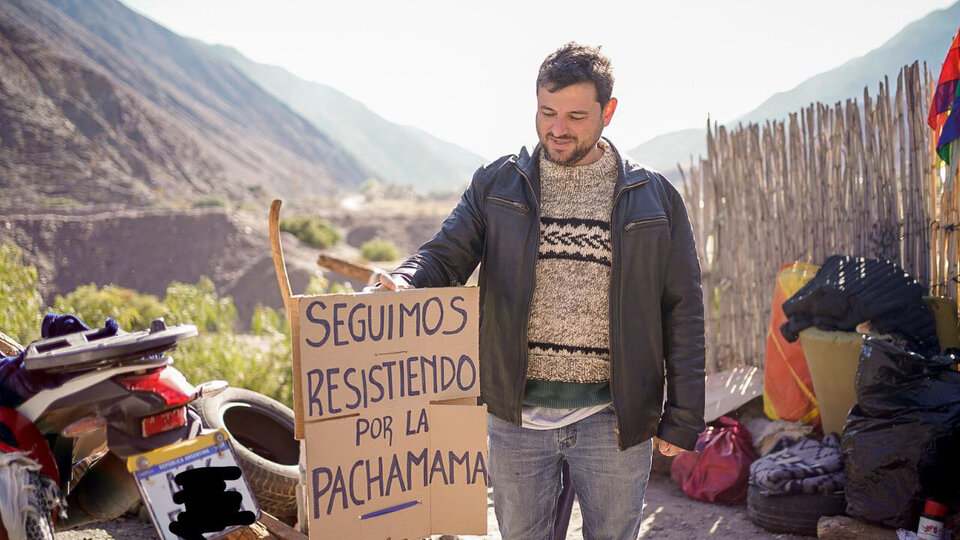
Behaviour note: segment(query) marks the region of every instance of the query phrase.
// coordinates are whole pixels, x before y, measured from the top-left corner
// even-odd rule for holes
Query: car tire
[[[289,524],[295,523],[297,519],[296,488],[299,481],[299,461],[300,443],[294,438],[294,414],[291,409],[273,399],[253,391],[239,388],[228,388],[216,396],[199,400],[195,404],[204,426],[213,429],[225,429],[230,435],[238,462],[262,510]]]
[[[827,516],[845,515],[846,502],[843,493],[830,495],[814,494],[788,494],[768,495],[761,493],[758,487],[749,485],[747,498],[748,516],[751,522],[771,532],[796,534],[817,537],[817,525],[820,517]]]

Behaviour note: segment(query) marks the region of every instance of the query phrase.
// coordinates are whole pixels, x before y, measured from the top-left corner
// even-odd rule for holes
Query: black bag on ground
[[[960,372],[956,372],[956,358],[951,354],[927,358],[905,350],[885,340],[866,337],[860,355],[856,386],[858,402],[849,412],[843,432],[842,450],[845,456],[845,483],[848,515],[894,528],[915,529],[925,501],[929,497],[945,503],[956,495],[960,425]]]

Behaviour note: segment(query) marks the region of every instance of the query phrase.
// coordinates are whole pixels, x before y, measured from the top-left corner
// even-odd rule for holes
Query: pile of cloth
[[[54,532],[51,527],[51,520],[44,518],[64,507],[60,491],[54,481],[40,472],[40,465],[21,452],[0,453],[0,518],[9,538],[29,540],[54,540]],[[60,512],[60,517],[65,517],[65,513]]]
[[[844,457],[841,451],[840,438],[836,433],[830,433],[821,441],[805,438],[786,448],[757,459],[750,467],[750,483],[758,487],[761,493],[766,495],[785,494],[817,494],[828,495],[844,491]]]
[[[784,313],[789,319],[780,327],[784,338],[791,343],[798,339],[800,331],[813,326],[823,330],[854,331],[859,324],[868,321],[875,331],[882,334],[890,334],[905,341],[905,347],[926,357],[940,352],[934,315],[923,299],[927,289],[893,262],[834,254],[826,259],[814,277],[782,305]]]

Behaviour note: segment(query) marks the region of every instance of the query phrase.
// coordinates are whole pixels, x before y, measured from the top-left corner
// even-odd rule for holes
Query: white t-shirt
[[[581,420],[612,406],[610,403],[587,407],[566,409],[526,406],[522,407],[522,427],[529,429],[545,430],[563,427]]]

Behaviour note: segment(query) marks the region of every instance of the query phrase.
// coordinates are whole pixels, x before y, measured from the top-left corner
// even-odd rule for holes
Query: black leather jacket
[[[619,172],[611,218],[612,265],[609,294],[610,324],[611,395],[617,418],[620,449],[628,448],[655,436],[683,448],[692,450],[703,427],[705,351],[701,274],[690,223],[680,193],[661,175],[622,158],[618,152]],[[505,156],[479,170],[438,233],[393,272],[416,288],[464,284],[480,262],[480,324],[481,398],[493,415],[520,426],[528,356],[526,333],[540,237],[538,145],[531,154],[524,148],[519,155]]]

